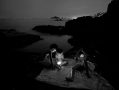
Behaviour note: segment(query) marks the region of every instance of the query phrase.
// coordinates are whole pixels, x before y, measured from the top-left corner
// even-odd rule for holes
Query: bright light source
[[[81,54],[80,57],[84,57],[84,54]]]
[[[70,18],[72,19],[77,19],[78,17],[77,16],[73,16],[73,17]]]
[[[58,65],[62,65],[60,64],[63,62],[59,61],[57,63]]]

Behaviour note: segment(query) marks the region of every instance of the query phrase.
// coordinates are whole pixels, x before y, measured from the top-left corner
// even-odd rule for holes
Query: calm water
[[[72,37],[67,35],[60,36],[50,35],[40,34],[41,36],[41,38],[45,39],[34,43],[31,45],[27,46],[27,47],[22,49],[23,51],[34,52],[40,52],[48,50],[50,45],[54,43],[55,43],[61,48],[65,51],[64,52],[70,49],[71,48],[73,47],[68,43],[68,39],[69,39]]]
[[[30,29],[38,25],[53,25],[60,26],[58,25],[64,26],[66,21],[67,21],[67,20],[59,22],[51,20],[52,19],[46,18],[29,18],[31,19],[27,18],[25,19],[0,19],[0,30],[1,28],[6,29],[11,29],[12,28],[17,30],[23,32],[29,31]]]
[[[48,49],[50,44],[55,43],[65,51],[66,51],[72,47],[67,41],[70,37],[71,39],[71,36],[66,35],[62,36],[58,36],[54,35],[43,34],[38,32],[33,31],[32,28],[38,25],[59,25],[64,26],[66,21],[60,22],[54,21],[50,19],[0,19],[0,29],[15,29],[20,32],[23,32],[39,36],[44,39],[42,40],[41,40],[32,44],[32,45],[27,46],[26,48],[20,49],[21,50],[31,52],[40,52]]]

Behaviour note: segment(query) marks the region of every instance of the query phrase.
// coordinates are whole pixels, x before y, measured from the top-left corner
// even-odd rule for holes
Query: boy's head
[[[57,49],[58,48],[57,44],[51,44],[50,47],[50,49]]]
[[[57,50],[58,53],[63,53],[63,50],[59,48]]]

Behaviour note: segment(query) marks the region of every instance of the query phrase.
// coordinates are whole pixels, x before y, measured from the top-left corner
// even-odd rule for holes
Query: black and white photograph
[[[119,90],[118,81],[119,74],[118,65],[119,67],[118,58],[118,45],[119,15],[118,11],[119,7],[119,0],[0,0],[0,60],[4,63],[2,63],[2,70],[5,77],[4,81],[7,88],[10,88],[7,90],[69,90]]]

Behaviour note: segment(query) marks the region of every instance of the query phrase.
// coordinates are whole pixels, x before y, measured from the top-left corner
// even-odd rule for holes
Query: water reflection
[[[50,45],[54,43],[56,43],[59,47],[63,49],[64,51],[65,52],[73,47],[68,43],[68,39],[69,39],[72,37],[67,35],[59,36],[54,35],[44,34],[40,33],[41,38],[45,39],[43,40],[41,40],[37,42],[32,44],[32,45],[27,46],[27,47],[22,49],[23,51],[30,52],[40,52],[48,50]]]

